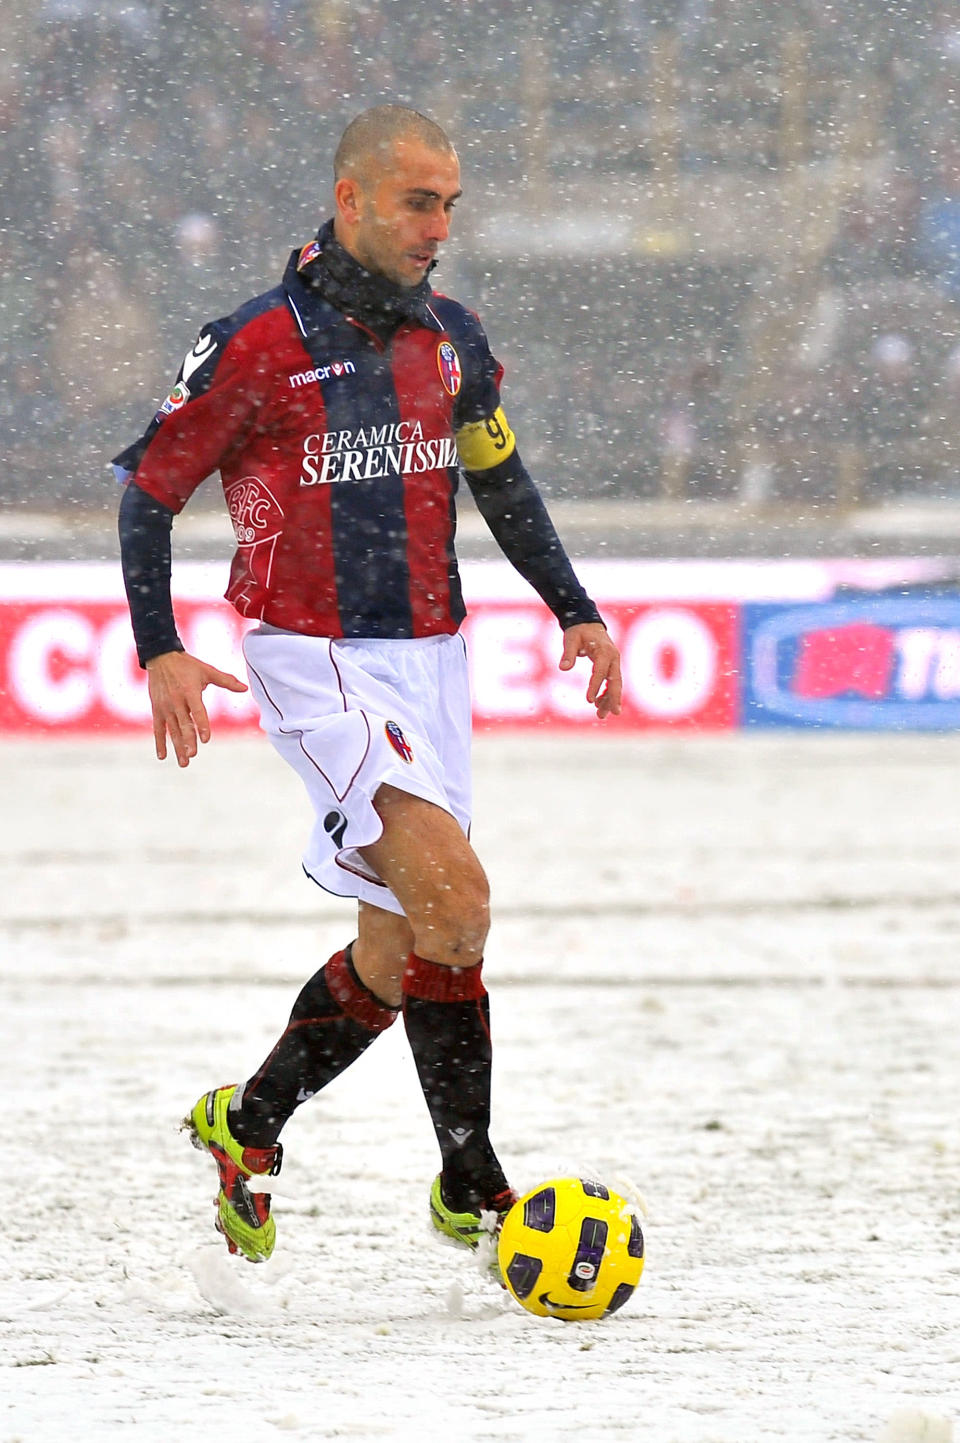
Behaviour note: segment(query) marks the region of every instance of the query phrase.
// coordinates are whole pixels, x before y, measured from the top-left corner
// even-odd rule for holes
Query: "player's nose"
[[[450,218],[445,210],[439,209],[431,213],[426,238],[433,243],[438,244],[446,240],[450,230]]]

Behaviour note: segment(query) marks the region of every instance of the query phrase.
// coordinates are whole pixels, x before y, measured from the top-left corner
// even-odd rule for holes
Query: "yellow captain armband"
[[[508,458],[515,450],[516,441],[501,407],[491,417],[461,427],[456,433],[455,439],[461,464],[468,471],[483,471],[496,466]]]

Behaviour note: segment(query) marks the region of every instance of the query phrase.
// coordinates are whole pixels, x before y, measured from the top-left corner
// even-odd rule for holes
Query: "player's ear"
[[[359,182],[355,177],[343,176],[335,182],[334,191],[334,197],[338,213],[347,225],[354,225],[362,218],[363,200],[362,190]]]

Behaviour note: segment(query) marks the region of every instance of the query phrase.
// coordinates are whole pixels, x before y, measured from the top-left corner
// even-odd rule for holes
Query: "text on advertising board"
[[[748,725],[784,725],[873,729],[952,729],[960,725],[960,600],[946,594],[912,594],[849,598],[818,606],[753,605],[745,607],[743,717]]]
[[[55,602],[0,600],[0,732],[134,731],[149,724],[150,711],[145,677],[136,660],[124,602],[64,597]],[[623,727],[729,727],[735,723],[737,608],[720,603],[604,604],[600,605],[623,655],[624,689]],[[557,671],[562,639],[553,617],[538,602],[525,603],[474,602],[464,629],[470,658],[475,718],[482,725],[582,727],[596,724],[584,697],[589,668],[584,660],[570,674]],[[187,649],[222,668],[244,675],[240,642],[250,625],[222,601],[178,600],[176,606],[181,636]],[[218,727],[248,727],[257,721],[251,696],[207,688],[204,702]]]

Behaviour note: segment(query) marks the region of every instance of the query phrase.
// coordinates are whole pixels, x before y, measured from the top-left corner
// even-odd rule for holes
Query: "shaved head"
[[[334,204],[334,237],[367,270],[401,286],[419,285],[425,279],[449,233],[454,206],[461,193],[459,160],[448,136],[434,121],[407,106],[385,105],[363,111],[345,130],[335,157]]]
[[[413,140],[433,151],[454,155],[454,147],[441,127],[420,112],[399,105],[380,105],[364,111],[349,124],[343,134],[334,157],[334,180],[349,177],[365,183],[383,171],[391,163],[396,143],[402,140]]]

